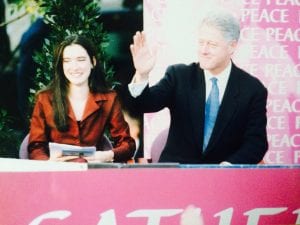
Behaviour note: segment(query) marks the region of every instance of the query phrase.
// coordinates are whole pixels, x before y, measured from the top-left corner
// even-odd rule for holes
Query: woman
[[[31,121],[28,151],[30,159],[45,160],[49,160],[49,142],[53,142],[81,146],[95,146],[97,151],[93,157],[84,158],[87,160],[96,160],[100,162],[123,162],[129,160],[133,155],[135,148],[135,144],[134,139],[130,137],[128,125],[124,119],[116,92],[108,89],[105,82],[104,75],[99,62],[96,57],[96,49],[90,41],[82,36],[70,36],[57,47],[54,57],[54,79],[47,88],[38,94]],[[101,142],[106,127],[109,129],[114,145],[113,149],[106,151],[101,151]],[[71,160],[69,156],[62,156],[57,159],[63,161]]]

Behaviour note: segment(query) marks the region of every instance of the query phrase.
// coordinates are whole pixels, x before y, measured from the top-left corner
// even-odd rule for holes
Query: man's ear
[[[236,40],[235,40],[231,41],[231,42],[229,46],[230,47],[230,51],[231,55],[234,53],[237,47],[238,43]]]

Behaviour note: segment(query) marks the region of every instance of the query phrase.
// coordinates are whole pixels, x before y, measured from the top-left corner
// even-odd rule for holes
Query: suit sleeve
[[[176,84],[176,80],[174,75],[175,73],[175,66],[169,66],[164,76],[158,83],[150,87],[148,84],[146,87],[143,91],[140,96],[136,97],[135,101],[134,99],[136,109],[138,109],[140,113],[156,112],[163,109],[163,108],[167,107],[171,104],[172,100],[173,93],[175,89],[174,87]]]
[[[268,148],[267,135],[266,129],[267,119],[266,113],[267,93],[267,89],[262,86],[255,94],[251,102],[250,111],[248,115],[247,122],[246,130],[245,130],[242,143],[239,149],[225,161],[236,164],[236,163],[243,164],[241,163],[250,164],[256,164],[260,162],[263,158]]]

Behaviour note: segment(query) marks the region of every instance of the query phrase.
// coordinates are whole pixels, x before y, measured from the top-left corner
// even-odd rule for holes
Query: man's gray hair
[[[217,29],[221,31],[227,41],[234,41],[232,40],[238,41],[240,34],[240,25],[238,19],[231,13],[227,11],[221,10],[217,10],[207,13],[205,16],[202,20],[200,24],[200,26],[204,25],[208,25],[216,27]]]

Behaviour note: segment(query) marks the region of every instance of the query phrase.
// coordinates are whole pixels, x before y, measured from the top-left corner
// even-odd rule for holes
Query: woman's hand
[[[115,153],[111,150],[107,151],[96,151],[94,155],[93,156],[85,157],[84,158],[89,162],[113,162],[114,154]]]

